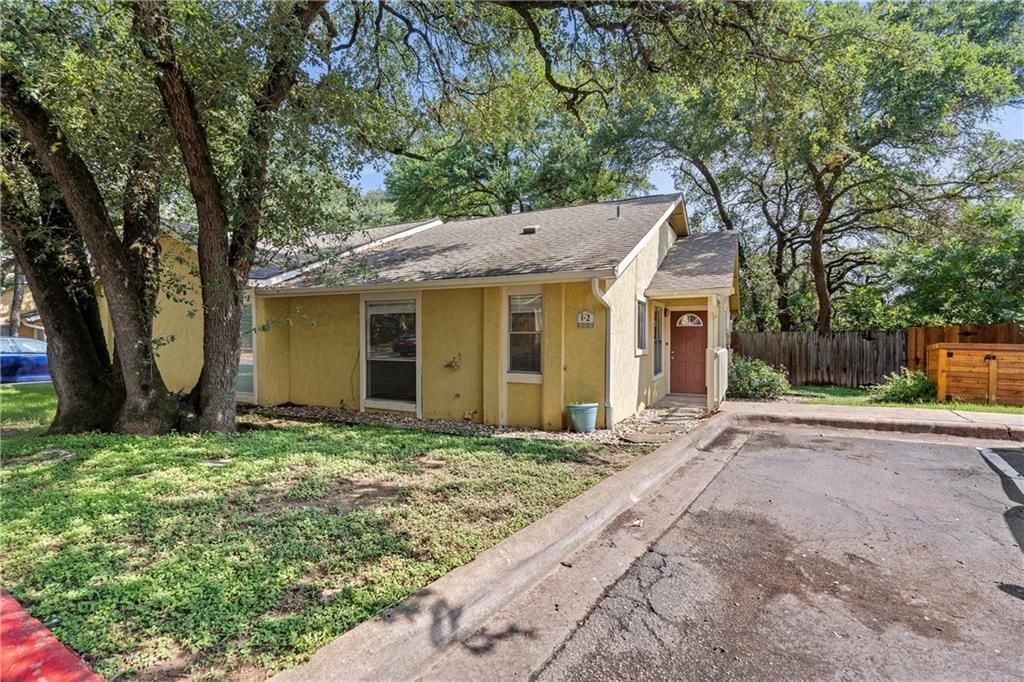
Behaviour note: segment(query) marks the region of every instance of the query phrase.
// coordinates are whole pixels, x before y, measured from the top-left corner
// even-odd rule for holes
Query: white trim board
[[[372,293],[379,292],[456,288],[474,288],[556,283],[585,282],[595,277],[608,278],[612,276],[612,270],[598,270],[594,271],[581,271],[481,277],[413,282],[402,282],[317,288],[298,287],[290,288],[260,288],[256,289],[259,296],[273,297],[278,296],[305,296]]]
[[[682,195],[680,194],[649,230],[614,269],[614,277],[619,277],[637,257],[642,250],[653,237],[657,235],[661,227],[682,203]]]

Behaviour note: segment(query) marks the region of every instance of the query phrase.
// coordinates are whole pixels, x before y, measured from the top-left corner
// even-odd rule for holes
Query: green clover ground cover
[[[235,435],[116,436],[95,434],[50,437],[3,430],[2,507],[4,584],[29,610],[106,677],[184,673],[215,678],[264,675],[301,662],[333,638],[418,589],[587,489],[638,454],[582,444],[447,435],[367,426],[324,426],[260,421]]]

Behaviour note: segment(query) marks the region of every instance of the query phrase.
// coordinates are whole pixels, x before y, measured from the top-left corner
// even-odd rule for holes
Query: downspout
[[[612,428],[614,422],[611,396],[612,380],[612,315],[611,302],[601,289],[598,277],[593,277],[591,281],[592,290],[594,295],[605,308],[605,317],[606,321],[605,328],[605,390],[604,402],[605,412],[605,418],[604,422],[605,428]]]

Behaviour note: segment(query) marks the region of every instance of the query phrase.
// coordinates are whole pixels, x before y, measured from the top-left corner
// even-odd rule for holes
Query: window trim
[[[544,299],[542,290],[530,291],[519,291],[511,289],[505,292],[505,310],[504,319],[505,345],[504,373],[507,382],[514,383],[530,383],[537,384],[542,383],[544,365],[543,361],[544,333],[543,319],[544,315]],[[536,331],[529,332],[511,331],[511,297],[540,296],[540,328]],[[517,370],[511,370],[511,341],[513,334],[524,335],[538,335],[540,343],[539,369],[535,371]]]
[[[417,418],[422,418],[423,382],[422,341],[423,337],[422,318],[422,291],[418,289],[412,290],[405,289],[385,292],[363,293],[359,294],[359,410],[364,413],[368,408],[375,409],[414,413]],[[366,357],[367,327],[367,302],[406,301],[415,300],[416,327],[416,402],[401,401],[371,398],[367,397],[368,377]]]
[[[649,328],[650,324],[647,299],[642,297],[637,297],[636,300],[637,305],[635,311],[636,319],[635,332],[635,354],[637,357],[647,355],[650,349],[650,341]],[[642,324],[640,318],[642,309],[643,317]],[[642,335],[643,345],[641,345],[641,333]]]
[[[652,363],[652,373],[653,379],[659,379],[663,377],[665,373],[665,348],[664,339],[665,307],[660,305],[654,305],[652,343],[654,347],[654,355]],[[660,372],[657,366],[660,362]]]

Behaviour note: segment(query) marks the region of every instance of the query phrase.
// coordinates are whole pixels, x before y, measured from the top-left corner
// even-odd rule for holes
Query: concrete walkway
[[[1024,415],[989,412],[968,412],[951,409],[937,409],[823,405],[788,402],[728,401],[721,406],[721,415],[732,415],[745,425],[789,424],[851,428],[880,431],[896,431],[1003,440],[1024,441]]]
[[[665,443],[690,430],[707,414],[706,405],[706,397],[702,395],[689,395],[669,394],[650,407],[650,411],[656,414],[653,420],[634,431],[621,436],[625,440],[636,443]]]

